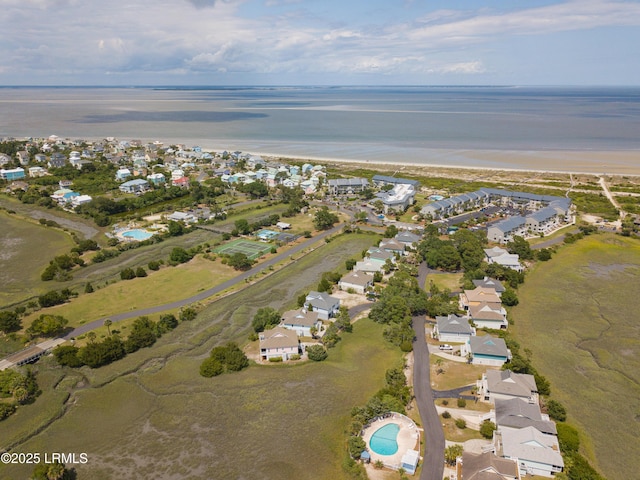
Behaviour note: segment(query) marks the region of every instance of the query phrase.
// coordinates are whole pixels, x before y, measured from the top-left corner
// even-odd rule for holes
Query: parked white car
[[[440,351],[441,350],[452,351],[453,349],[453,347],[451,345],[447,344],[443,344],[439,346]]]

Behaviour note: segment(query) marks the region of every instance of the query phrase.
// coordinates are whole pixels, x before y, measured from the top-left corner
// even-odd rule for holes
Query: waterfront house
[[[461,356],[469,356],[471,363],[477,365],[484,365],[501,367],[505,363],[511,359],[511,353],[508,349],[504,340],[501,338],[486,335],[484,336],[471,336],[461,348]]]
[[[352,289],[355,293],[364,294],[368,288],[370,288],[373,284],[373,276],[364,272],[354,270],[346,274],[339,280],[338,285],[341,290],[347,290]]]
[[[555,474],[563,471],[564,463],[560,451],[558,440],[556,436],[543,434],[534,427],[527,427],[522,429],[502,429],[495,432],[494,441],[496,455],[516,461],[521,475],[535,475],[551,477]]]
[[[335,316],[339,310],[340,300],[324,292],[311,291],[306,297],[305,302],[305,308],[318,312],[319,318],[323,320],[327,320]]]
[[[515,373],[510,370],[487,370],[478,382],[478,390],[480,399],[494,404],[497,399],[511,399],[516,398],[524,402],[531,402],[538,403],[538,391],[535,379],[533,375],[527,374]]]
[[[523,270],[523,268],[519,260],[519,255],[515,254],[511,254],[506,250],[497,246],[490,249],[484,249],[486,262],[490,264],[494,263],[515,270],[519,272]]]
[[[259,341],[260,355],[262,360],[268,360],[272,358],[279,357],[286,361],[293,355],[300,354],[300,344],[297,332],[278,326],[271,329],[259,333]]]
[[[454,314],[455,315],[441,316],[436,316],[436,324],[433,330],[433,336],[441,342],[462,343],[466,343],[469,338],[475,335],[475,329],[471,327],[467,318],[459,316]]]
[[[287,329],[295,331],[299,337],[311,337],[312,333],[311,330],[320,331],[322,323],[318,317],[319,317],[318,311],[309,311],[303,308],[298,310],[291,310],[283,313],[281,319],[281,326]]]

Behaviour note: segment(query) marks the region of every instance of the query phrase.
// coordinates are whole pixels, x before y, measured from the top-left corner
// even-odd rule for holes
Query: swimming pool
[[[121,233],[122,237],[135,240],[142,241],[147,239],[153,236],[153,233],[146,230],[140,229],[132,229]]]
[[[400,429],[399,424],[390,423],[378,429],[370,438],[369,445],[372,451],[380,455],[394,455],[398,450],[397,436]]]

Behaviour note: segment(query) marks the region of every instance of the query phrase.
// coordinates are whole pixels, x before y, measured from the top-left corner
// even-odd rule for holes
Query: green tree
[[[174,247],[170,254],[170,261],[178,263],[185,263],[192,259],[192,255],[183,248],[181,247]]]
[[[233,267],[235,270],[239,270],[244,271],[248,270],[252,267],[253,263],[245,254],[240,252],[236,252],[230,256],[227,262],[228,265]]]
[[[391,238],[395,237],[398,233],[399,232],[397,227],[396,226],[392,224],[387,227],[384,232],[383,235],[384,238]]]
[[[519,301],[518,297],[516,293],[513,289],[509,288],[507,288],[502,294],[501,299],[503,304],[507,306],[513,306],[518,305]]]
[[[445,450],[445,459],[446,463],[452,466],[456,464],[456,459],[463,454],[463,446],[457,444],[448,446]]]
[[[204,377],[209,378],[222,374],[224,371],[224,367],[222,363],[215,358],[209,357],[204,360],[200,366],[200,375]]]
[[[126,353],[131,353],[136,351],[141,348],[148,347],[154,344],[157,338],[157,324],[147,317],[143,316],[136,319],[133,324],[131,332],[124,343]]]
[[[183,234],[185,229],[182,223],[174,221],[169,221],[168,224],[168,232],[170,236],[179,236]]]
[[[6,334],[20,330],[21,326],[21,321],[18,315],[15,311],[0,311],[0,331]]]
[[[194,320],[197,316],[197,312],[195,308],[191,307],[185,307],[180,311],[179,318],[181,322],[190,321]]]
[[[234,224],[236,229],[241,235],[245,235],[250,233],[250,226],[247,220],[245,219],[237,219]]]
[[[313,222],[316,229],[319,230],[326,230],[331,228],[334,224],[338,222],[338,216],[334,214],[329,211],[328,207],[323,206],[316,211]]]
[[[120,278],[123,280],[128,280],[133,279],[136,277],[135,272],[132,268],[124,268],[120,273]]]
[[[496,427],[495,423],[494,423],[489,420],[484,420],[486,421],[483,421],[480,427],[480,434],[485,438],[490,439],[493,437],[493,433],[496,429]]]
[[[88,294],[94,292],[94,288],[90,282],[87,282],[85,285],[84,293]]]
[[[53,354],[59,364],[63,366],[68,366],[73,368],[77,368],[83,366],[83,362],[78,358],[79,348],[75,346],[71,345],[60,345],[53,350]]]
[[[158,330],[162,332],[166,332],[170,331],[174,329],[178,326],[178,319],[172,314],[165,314],[160,316],[158,323]]]
[[[557,423],[556,426],[558,439],[562,453],[567,454],[572,454],[579,451],[580,444],[580,440],[578,431],[573,427],[565,423]]]
[[[362,452],[366,450],[366,444],[362,437],[358,436],[350,436],[348,442],[348,447],[349,453],[352,458],[356,460],[360,459]]]
[[[327,358],[328,354],[325,348],[321,345],[313,345],[306,348],[307,355],[310,360],[319,362],[324,360]]]
[[[140,267],[137,267],[135,274],[136,277],[146,277],[147,275],[147,274],[145,270],[142,266],[138,266]]]
[[[261,332],[279,324],[281,319],[281,316],[279,312],[271,307],[265,307],[259,309],[254,316],[252,322],[252,326],[255,332]]]
[[[108,335],[112,335],[111,334],[110,326],[111,326],[113,322],[109,319],[107,317],[104,322],[104,326],[106,326],[108,330]]]
[[[43,314],[36,318],[27,330],[27,333],[32,336],[39,336],[48,337],[55,336],[61,333],[66,325],[68,324],[68,320],[61,316],[56,316],[47,314]]]
[[[508,251],[513,254],[518,254],[521,260],[532,260],[534,257],[534,253],[530,246],[529,242],[522,237],[518,235],[514,236],[512,241],[508,242],[506,246]]]
[[[549,400],[546,404],[548,415],[554,420],[561,422],[565,421],[567,416],[565,407],[559,402],[555,400]]]

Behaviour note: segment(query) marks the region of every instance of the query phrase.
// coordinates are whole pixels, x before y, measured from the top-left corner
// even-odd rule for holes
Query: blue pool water
[[[142,229],[132,229],[122,233],[122,237],[131,238],[135,240],[142,241],[147,239],[154,235],[152,233]]]
[[[376,430],[369,441],[369,445],[372,451],[380,455],[393,455],[398,451],[397,436],[400,429],[399,425],[395,424],[388,424]]]

